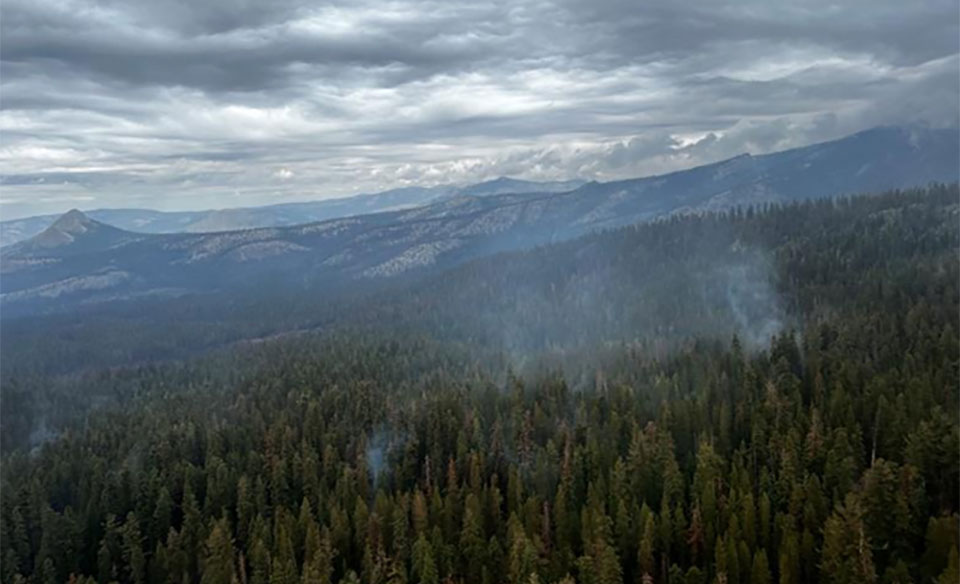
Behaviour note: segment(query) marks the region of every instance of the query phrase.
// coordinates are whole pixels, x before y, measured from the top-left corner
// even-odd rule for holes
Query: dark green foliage
[[[527,295],[530,305],[501,313],[532,335],[512,347],[548,351],[516,368],[469,323],[492,311],[482,279],[495,287],[552,253],[549,248],[500,259],[502,272],[483,262],[462,268],[446,282],[414,287],[369,311],[376,317],[419,309],[421,328],[407,315],[375,329],[340,330],[226,350],[186,363],[153,364],[64,377],[25,372],[4,384],[4,398],[47,404],[70,390],[115,398],[30,454],[23,450],[4,453],[0,513],[0,576],[5,583],[81,581],[227,583],[600,583],[945,582],[957,579],[958,502],[957,190],[937,187],[927,191],[670,221],[587,238],[580,244],[618,250],[606,262],[612,275],[645,254],[671,249],[660,268],[649,258],[640,262],[655,274],[669,263],[706,264],[717,238],[769,250],[786,328],[762,344],[718,335],[728,318],[677,293],[676,304],[636,274],[613,275],[596,309],[621,306],[604,326],[573,310],[564,325],[538,326],[570,303]],[[558,290],[572,290],[571,267],[558,263]],[[566,327],[583,327],[583,337],[560,348],[549,339],[568,339]],[[662,294],[654,300],[634,296],[639,288]],[[658,330],[660,320],[676,322],[676,332]],[[450,295],[471,309],[455,314]]]

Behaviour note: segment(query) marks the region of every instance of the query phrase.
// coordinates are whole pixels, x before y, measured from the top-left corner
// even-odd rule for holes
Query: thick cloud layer
[[[956,0],[909,3],[887,0],[777,2],[750,0],[695,2],[614,0],[474,1],[411,0],[330,2],[231,0],[5,0],[1,6],[0,163],[3,218],[78,207],[134,206],[170,209],[222,207],[330,197],[406,185],[476,181],[503,175],[534,179],[612,179],[673,170],[746,152],[760,153],[833,138],[878,124],[957,125],[960,16]]]

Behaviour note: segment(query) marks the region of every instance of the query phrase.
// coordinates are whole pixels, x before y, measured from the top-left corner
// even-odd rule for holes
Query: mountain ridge
[[[571,239],[585,234],[677,214],[717,211],[736,207],[908,187],[932,182],[956,182],[958,149],[955,133],[931,131],[918,136],[890,128],[852,135],[837,141],[761,156],[741,156],[669,174],[604,183],[591,182],[564,193],[538,193],[448,197],[426,206],[361,215],[287,227],[271,227],[200,234],[138,234],[121,231],[102,241],[45,248],[28,242],[0,250],[0,293],[8,311],[15,302],[28,307],[33,300],[54,300],[59,305],[146,294],[227,291],[261,281],[277,285],[318,286],[321,291],[357,280],[377,279],[456,265],[480,256]]]
[[[289,202],[260,206],[215,208],[196,211],[163,211],[133,208],[103,208],[90,210],[85,213],[92,219],[134,232],[145,233],[205,233],[264,227],[286,226],[379,212],[411,208],[459,196],[483,197],[512,192],[521,193],[525,192],[536,193],[576,188],[586,181],[580,180],[539,182],[500,177],[492,180],[468,185],[406,186],[373,193],[313,201]],[[62,215],[48,214],[20,218],[0,222],[0,248],[29,238],[43,231]]]

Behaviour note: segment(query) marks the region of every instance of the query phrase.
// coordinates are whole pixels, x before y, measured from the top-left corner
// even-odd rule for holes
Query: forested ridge
[[[303,297],[285,307],[304,325],[327,324],[325,331],[230,347],[184,362],[103,368],[78,374],[44,373],[45,361],[74,351],[71,338],[42,345],[35,365],[3,376],[3,440],[23,447],[4,452],[0,504],[0,578],[5,582],[388,583],[648,583],[957,583],[960,468],[958,301],[958,189],[952,186],[676,218],[486,260],[366,296],[318,305]],[[32,451],[26,438],[47,415],[65,430]],[[96,397],[98,407],[71,420],[67,410]],[[109,319],[91,328],[112,344]]]

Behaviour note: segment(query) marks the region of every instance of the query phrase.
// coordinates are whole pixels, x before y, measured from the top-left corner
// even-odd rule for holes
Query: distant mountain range
[[[536,182],[502,177],[489,181],[460,187],[451,185],[428,187],[413,186],[394,189],[378,193],[316,201],[278,204],[258,207],[176,212],[167,212],[144,209],[99,209],[86,212],[89,218],[126,230],[143,233],[205,233],[262,227],[273,227],[293,225],[364,214],[411,208],[458,196],[487,196],[508,193],[527,193],[560,192],[572,190],[584,184],[583,180]],[[24,240],[38,234],[55,222],[60,215],[42,215],[0,222],[0,247]]]
[[[117,229],[73,210],[36,236],[0,250],[0,296],[7,314],[69,307],[77,303],[141,297],[229,291],[258,284],[274,286],[305,285],[323,289],[349,282],[387,277],[457,264],[479,256],[570,239],[596,230],[613,228],[675,214],[719,210],[734,207],[957,181],[960,156],[957,130],[908,129],[883,127],[834,141],[762,156],[743,155],[722,162],[660,176],[604,183],[590,182],[566,192],[488,193],[517,188],[506,179],[484,191],[453,196],[438,194],[436,202],[410,209],[365,214],[301,225],[194,234],[144,234]]]

